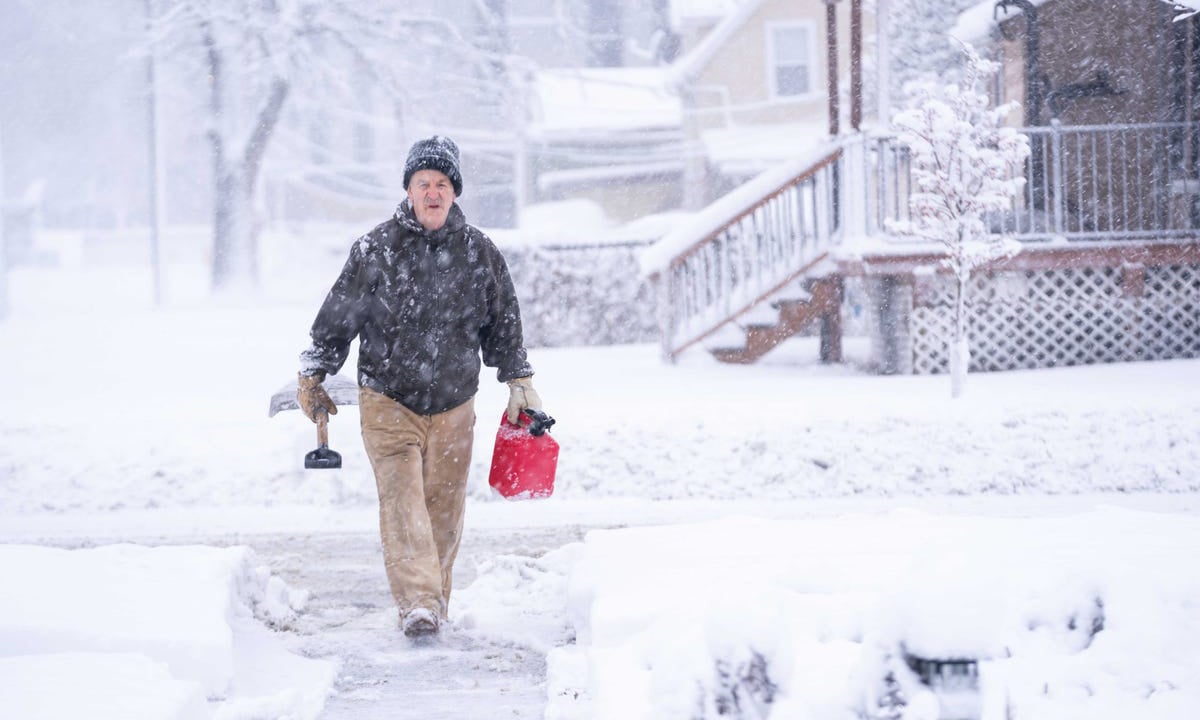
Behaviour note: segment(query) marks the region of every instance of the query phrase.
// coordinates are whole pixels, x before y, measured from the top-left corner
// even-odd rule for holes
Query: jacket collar
[[[466,224],[465,215],[456,202],[452,204],[445,223],[441,228],[431,231],[424,228],[416,218],[409,199],[405,198],[397,207],[394,214],[396,221],[406,230],[421,236],[436,240],[440,240],[455,234],[463,229]]]

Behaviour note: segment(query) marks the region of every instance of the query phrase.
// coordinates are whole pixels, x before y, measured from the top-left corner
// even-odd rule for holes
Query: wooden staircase
[[[777,312],[777,320],[773,323],[754,323],[744,326],[745,340],[741,347],[710,348],[711,353],[719,362],[744,364],[753,363],[787,339],[805,330],[815,322],[821,322],[820,358],[822,362],[842,362],[840,311],[844,293],[842,277],[837,275],[807,281],[809,296],[802,299],[779,299],[770,304]]]
[[[829,260],[843,233],[843,218],[857,216],[848,205],[845,189],[848,169],[858,164],[847,162],[841,143],[814,148],[810,154],[783,162],[710,205],[691,222],[681,225],[659,242],[643,265],[656,288],[664,356],[672,361],[689,348],[740,327],[746,336],[742,346],[712,351],[723,362],[752,363],[786,339],[821,321],[823,362],[841,361],[840,312],[844,284]],[[775,308],[775,322],[761,324],[757,319],[769,304]],[[808,291],[803,299],[785,300],[790,287]]]

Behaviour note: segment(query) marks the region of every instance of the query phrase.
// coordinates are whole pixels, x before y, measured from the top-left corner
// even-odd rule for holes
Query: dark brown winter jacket
[[[486,235],[468,223],[455,203],[443,228],[428,232],[417,221],[406,199],[389,219],[353,243],[350,256],[319,311],[311,329],[312,346],[301,354],[301,373],[336,373],[346,361],[352,339],[359,336],[358,383],[387,395],[416,413],[425,415],[444,412],[470,399],[478,389],[481,350],[483,363],[497,368],[500,382],[533,374],[524,348],[519,307],[507,266],[500,252]]]

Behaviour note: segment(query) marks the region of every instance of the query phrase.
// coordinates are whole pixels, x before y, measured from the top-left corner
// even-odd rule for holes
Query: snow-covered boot
[[[439,629],[439,619],[436,613],[426,608],[419,607],[411,610],[404,614],[401,623],[402,632],[409,638],[419,638],[436,634]]]

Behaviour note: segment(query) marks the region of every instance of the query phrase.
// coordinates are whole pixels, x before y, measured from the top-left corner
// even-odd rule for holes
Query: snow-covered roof
[[[1017,6],[1013,6],[1004,11],[996,11],[996,0],[983,0],[960,13],[955,24],[950,32],[951,36],[967,43],[975,44],[987,39],[991,30],[998,22],[1022,14],[1021,9]],[[1051,0],[1029,0],[1035,8]]]
[[[828,139],[827,120],[816,120],[807,122],[754,125],[707,130],[700,135],[709,161],[725,174],[746,176],[756,174],[779,163],[781,159],[806,154],[813,148]]]
[[[669,20],[672,28],[677,31],[689,24],[710,21],[715,21],[727,15],[745,0],[672,0],[669,4]]]
[[[582,130],[592,131],[678,128],[682,122],[682,109],[679,97],[666,86],[663,67],[640,67],[636,68],[580,68],[545,70],[537,73],[534,80],[531,133],[535,135],[557,135]]]
[[[762,4],[762,0],[744,0],[739,3],[725,3],[734,5],[721,18],[717,24],[704,38],[701,42],[673,63],[670,67],[669,81],[676,86],[683,84],[695,77],[707,64],[721,47],[749,20]]]

